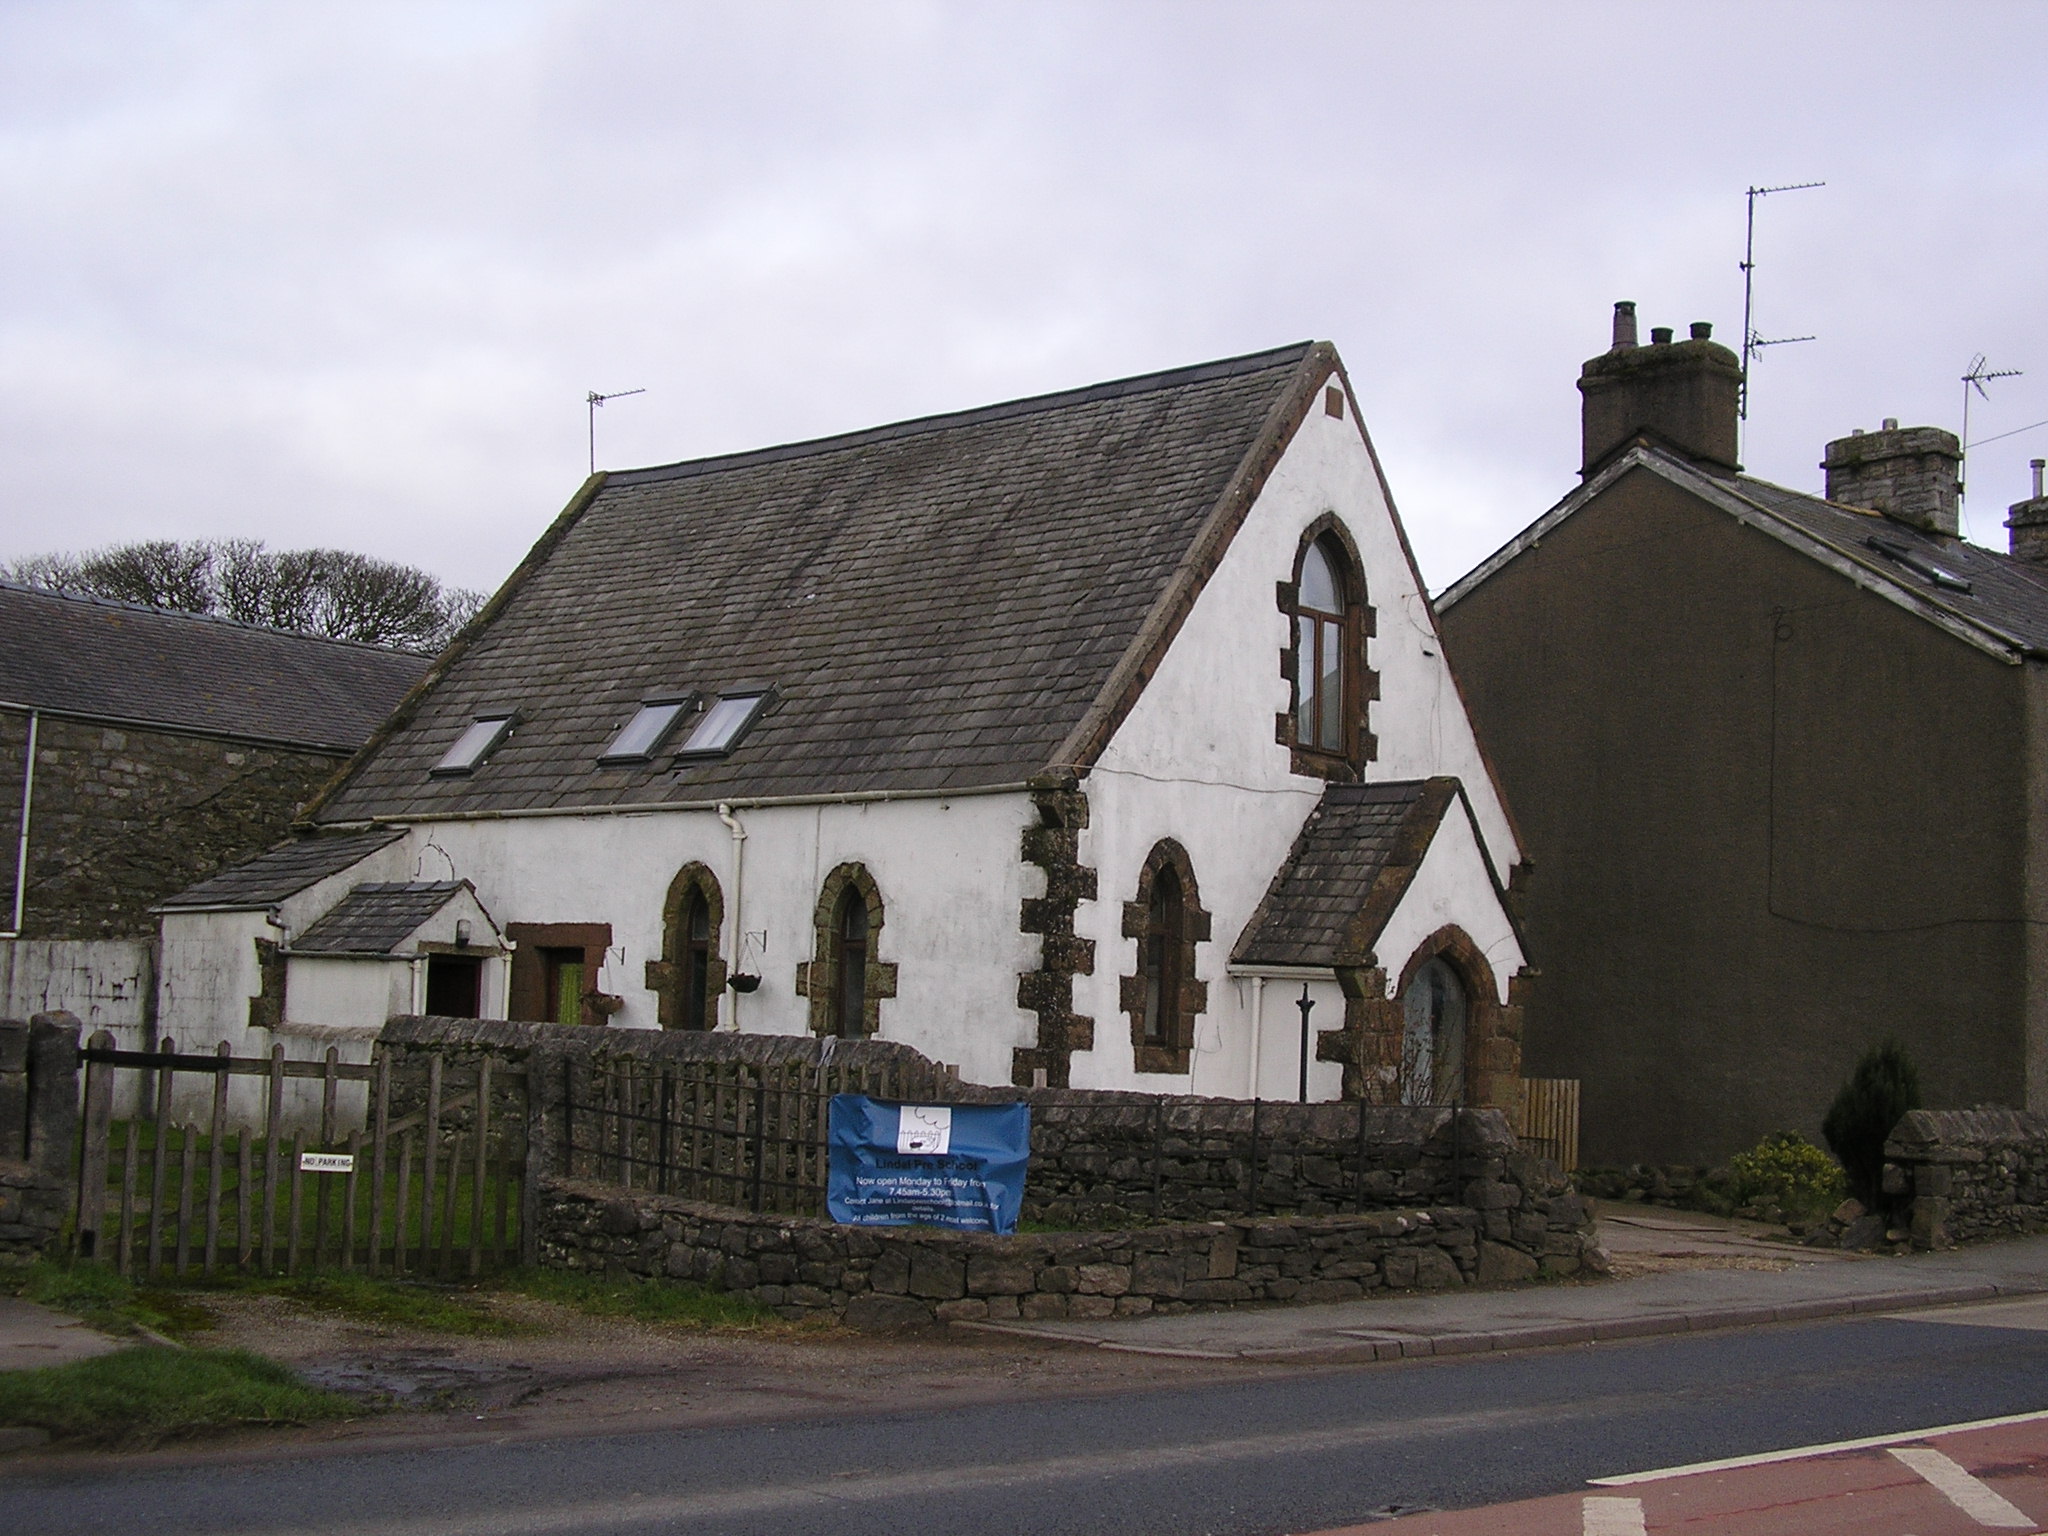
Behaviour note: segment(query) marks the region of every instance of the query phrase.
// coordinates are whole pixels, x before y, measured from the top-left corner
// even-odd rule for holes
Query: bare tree
[[[445,586],[427,571],[346,551],[322,549],[271,551],[259,540],[144,541],[77,555],[61,553],[24,558],[3,569],[5,578],[18,584],[98,596],[327,637],[425,652],[437,651],[484,605],[484,593]]]

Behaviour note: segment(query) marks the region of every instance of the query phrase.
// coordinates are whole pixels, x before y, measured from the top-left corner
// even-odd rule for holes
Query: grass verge
[[[139,1449],[194,1432],[250,1425],[294,1425],[362,1413],[362,1406],[343,1396],[306,1385],[283,1366],[244,1351],[215,1351],[142,1346],[60,1366],[0,1373],[0,1425],[42,1428],[58,1439]]]
[[[23,1298],[76,1316],[95,1328],[117,1336],[132,1337],[144,1332],[177,1338],[214,1327],[214,1314],[186,1293],[161,1289],[139,1289],[109,1266],[89,1260],[70,1263],[41,1258],[30,1265],[0,1275],[0,1284]]]
[[[815,1324],[792,1323],[769,1308],[748,1299],[689,1283],[564,1271],[531,1269],[512,1272],[496,1282],[504,1290],[569,1307],[591,1316],[628,1318],[640,1322],[723,1332],[788,1333],[815,1328]]]
[[[252,1279],[234,1282],[231,1288],[244,1294],[275,1295],[296,1307],[374,1324],[469,1337],[511,1337],[537,1332],[532,1325],[493,1314],[475,1292],[407,1282],[375,1279],[355,1273],[320,1272],[296,1277]]]

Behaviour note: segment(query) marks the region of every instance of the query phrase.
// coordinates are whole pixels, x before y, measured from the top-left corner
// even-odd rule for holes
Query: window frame
[[[459,777],[472,775],[509,737],[520,720],[519,711],[477,713],[441,757],[428,771],[430,777]],[[474,738],[475,744],[467,754],[458,760],[456,754]],[[483,732],[486,726],[495,726],[494,730]]]
[[[1275,740],[1289,750],[1291,772],[1336,781],[1354,781],[1377,754],[1377,742],[1369,727],[1369,704],[1379,697],[1378,676],[1367,663],[1368,641],[1376,632],[1376,616],[1369,603],[1362,562],[1347,529],[1332,512],[1316,520],[1300,535],[1290,579],[1276,584],[1276,605],[1286,618],[1286,634],[1278,665],[1288,685],[1288,708],[1275,718]],[[1315,640],[1308,660],[1319,678],[1325,674],[1320,655],[1330,626],[1334,625],[1339,654],[1336,745],[1324,745],[1319,730],[1306,742],[1301,737],[1303,623],[1312,623]],[[1301,602],[1301,578],[1312,549],[1320,552],[1341,589],[1342,614],[1308,608]]]
[[[645,764],[655,759],[682,725],[695,711],[697,696],[693,691],[643,695],[631,718],[616,732],[597,760],[601,766]],[[671,710],[669,717],[656,728],[643,749],[620,751],[620,745],[648,715],[663,708]]]
[[[1122,935],[1136,941],[1133,972],[1120,978],[1119,1003],[1129,1020],[1135,1072],[1185,1076],[1189,1071],[1198,1019],[1207,1009],[1208,987],[1199,977],[1196,945],[1211,940],[1211,916],[1200,904],[1199,887],[1188,854],[1178,842],[1168,837],[1155,844],[1141,869],[1134,900],[1122,904]],[[1178,892],[1163,914],[1157,910],[1161,874],[1168,874]]]
[[[713,761],[729,756],[752,731],[775,698],[777,692],[771,684],[737,684],[706,696],[691,731],[673,753],[673,762],[680,766],[698,762]],[[711,722],[721,707],[729,702],[751,701],[751,705],[718,745],[698,747],[691,745]]]

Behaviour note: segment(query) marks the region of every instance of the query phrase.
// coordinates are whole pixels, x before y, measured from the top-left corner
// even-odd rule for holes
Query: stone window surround
[[[796,965],[795,992],[809,1000],[809,1026],[814,1035],[825,1036],[832,1031],[832,1004],[837,985],[835,930],[840,900],[850,885],[860,893],[868,915],[867,956],[863,994],[861,1039],[880,1035],[880,1001],[897,996],[898,965],[879,959],[884,922],[884,904],[877,885],[863,863],[849,862],[836,866],[823,881],[814,916],[814,957]]]
[[[714,873],[701,861],[692,861],[681,868],[670,884],[663,903],[663,949],[661,959],[645,962],[645,986],[657,994],[657,1019],[662,1029],[685,1029],[683,989],[687,984],[688,937],[682,927],[690,896],[700,893],[706,902],[711,951],[706,982],[706,1031],[717,1029],[729,968],[719,948],[724,918],[722,890]]]
[[[1364,565],[1352,535],[1335,512],[1324,512],[1301,533],[1290,579],[1276,584],[1276,604],[1288,627],[1278,663],[1289,687],[1289,708],[1276,717],[1276,742],[1289,748],[1291,772],[1338,782],[1355,782],[1362,767],[1377,757],[1377,741],[1368,727],[1369,704],[1379,697],[1378,676],[1366,663],[1367,640],[1376,633],[1376,613],[1367,601]],[[1301,745],[1296,735],[1299,572],[1310,548],[1320,542],[1335,546],[1346,591],[1344,699],[1345,749],[1338,753]]]
[[[1195,945],[1211,939],[1211,915],[1200,906],[1198,885],[1186,850],[1174,839],[1165,838],[1155,844],[1141,869],[1135,900],[1122,904],[1122,937],[1136,940],[1134,971],[1119,978],[1120,1006],[1130,1019],[1134,1067],[1137,1072],[1184,1075],[1188,1072],[1197,1018],[1206,1010],[1208,985],[1197,978]],[[1145,947],[1149,933],[1154,883],[1160,869],[1171,867],[1181,887],[1181,934],[1179,946],[1179,996],[1174,1003],[1171,1034],[1165,1046],[1145,1039],[1146,994]]]

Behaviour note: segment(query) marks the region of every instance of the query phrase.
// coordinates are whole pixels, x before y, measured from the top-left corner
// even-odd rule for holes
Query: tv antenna
[[[595,449],[594,432],[595,410],[610,400],[647,392],[644,388],[603,394],[593,391],[586,394],[587,407],[590,473],[595,473]]]
[[[1983,386],[1991,381],[2023,376],[2022,369],[1996,370],[1989,369],[1986,355],[1979,353],[1973,356],[1966,372],[1960,379],[1963,388],[1962,409],[1961,460],[1959,464],[1958,495],[1960,501],[1965,494],[1967,455],[1970,446],[1969,419],[1972,393],[1988,400],[1988,393]]]
[[[1740,266],[1744,276],[1744,303],[1739,419],[1746,422],[1750,395],[1749,385],[1751,366],[1754,359],[1764,348],[1813,340],[1813,335],[1765,339],[1753,327],[1754,230],[1756,205],[1760,198],[1779,193],[1824,187],[1825,181],[1815,182],[1762,187],[1752,185],[1747,190],[1745,254]]]

